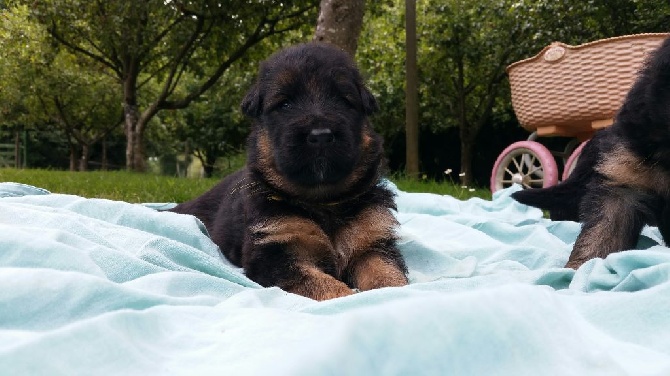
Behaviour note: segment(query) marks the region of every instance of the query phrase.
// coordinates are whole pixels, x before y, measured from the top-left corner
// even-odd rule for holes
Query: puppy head
[[[287,48],[278,52],[261,64],[257,80],[242,102],[243,112],[254,119],[254,127],[250,141],[250,167],[257,163],[265,178],[279,188],[297,193],[306,189],[328,190],[327,187],[339,186],[361,174],[356,171],[378,161],[373,161],[367,156],[373,148],[376,156],[382,144],[369,125],[367,117],[379,109],[376,100],[366,87],[352,60],[346,53],[331,45],[320,43],[308,43]]]
[[[289,102],[288,94],[285,89],[299,90],[299,79],[302,78],[303,84],[308,81],[307,74],[319,81],[329,81],[328,85],[335,84],[336,94],[344,97],[354,106],[360,106],[366,115],[371,115],[378,110],[378,105],[372,93],[365,87],[363,80],[352,59],[343,51],[331,45],[323,43],[307,43],[286,48],[276,53],[261,64],[257,80],[247,93],[241,104],[243,113],[253,118],[258,118],[273,106],[279,104],[275,102],[280,99],[280,103]],[[277,98],[265,98],[269,95],[275,95]]]

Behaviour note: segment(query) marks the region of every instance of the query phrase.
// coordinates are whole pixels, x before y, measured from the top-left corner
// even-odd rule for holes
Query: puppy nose
[[[307,137],[307,141],[309,145],[316,146],[325,146],[333,142],[334,142],[334,136],[331,130],[327,128],[319,128],[311,130],[311,131]]]

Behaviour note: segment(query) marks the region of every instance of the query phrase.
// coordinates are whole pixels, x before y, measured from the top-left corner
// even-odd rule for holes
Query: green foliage
[[[209,4],[205,1],[194,4],[157,0],[135,1],[112,0],[108,1],[54,0],[36,2],[19,0],[18,3],[32,3],[31,16],[47,27],[55,40],[81,56],[97,61],[122,80],[131,64],[141,63],[142,70],[155,75],[159,80],[165,78],[165,64],[175,57],[180,51],[180,45],[187,43],[198,23],[197,17],[186,15],[182,9],[194,12],[201,11],[200,6],[207,9]],[[198,64],[204,57],[193,58],[193,69],[198,69]],[[130,60],[140,58],[141,62]]]
[[[28,12],[25,7],[19,7],[12,11],[4,10],[0,13],[2,22],[0,26],[0,81],[0,112],[3,120],[0,125],[6,127],[11,126],[15,127],[26,123],[30,124],[28,98],[33,88],[33,83],[38,75],[35,67],[43,66],[47,63],[45,54],[41,51],[49,48],[44,42],[44,34],[39,27],[26,21]]]
[[[191,1],[174,0],[170,1],[156,0],[137,1],[115,0],[104,1],[50,0],[35,2],[31,0],[12,0],[14,4],[28,5],[30,20],[36,20],[47,29],[53,42],[69,51],[88,64],[97,64],[100,68],[100,74],[114,77],[118,84],[118,92],[124,113],[125,131],[128,141],[128,168],[143,170],[145,166],[144,133],[151,121],[159,111],[167,109],[183,109],[212,87],[231,65],[242,58],[252,47],[265,39],[298,29],[307,21],[313,22],[318,3],[314,0],[238,0],[225,2],[206,0]]]
[[[358,64],[366,78],[369,87],[379,103],[380,110],[373,120],[376,129],[388,140],[404,130],[405,121],[404,96],[405,79],[404,20],[404,3],[398,0],[381,1],[374,6],[375,11],[366,12],[356,57]]]
[[[118,90],[114,90],[115,83],[110,77],[100,74],[97,64],[84,64],[78,61],[76,56],[49,43],[47,34],[43,26],[30,20],[27,6],[18,6],[2,13],[3,19],[0,31],[0,78],[3,89],[0,93],[0,101],[3,120],[0,126],[18,128],[48,130],[58,129],[64,134],[72,148],[79,146],[88,148],[115,127],[121,121],[121,112],[117,105],[121,100]]]

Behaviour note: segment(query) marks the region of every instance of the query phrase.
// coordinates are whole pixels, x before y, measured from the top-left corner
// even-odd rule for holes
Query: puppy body
[[[668,39],[650,57],[630,91],[612,126],[597,132],[583,149],[574,171],[566,180],[553,187],[515,192],[512,196],[519,202],[549,210],[552,219],[582,221],[582,230],[576,241],[567,266],[577,268],[592,257],[606,257],[609,253],[635,248],[642,228],[646,224],[658,226],[666,244],[670,238],[670,39]]]
[[[278,286],[288,291],[320,300],[349,295],[354,287],[363,290],[389,286],[401,286],[407,283],[405,264],[396,246],[396,220],[389,209],[396,209],[392,192],[380,184],[383,165],[382,138],[375,132],[366,118],[378,108],[375,99],[365,87],[352,61],[344,52],[325,44],[307,43],[280,51],[262,64],[257,81],[242,102],[243,111],[255,120],[247,144],[247,165],[198,198],[177,206],[172,211],[194,215],[203,221],[213,240],[231,262],[244,268],[248,277],[264,286]]]

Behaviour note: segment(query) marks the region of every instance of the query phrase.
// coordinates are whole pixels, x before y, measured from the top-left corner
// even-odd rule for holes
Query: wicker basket
[[[572,46],[557,42],[545,47],[537,56],[514,63],[507,67],[511,87],[513,108],[522,126],[529,131],[537,131],[539,135],[553,135],[572,136],[591,133],[597,128],[609,125],[634,81],[648,54],[659,46],[670,33],[630,35],[600,40],[577,46]]]

